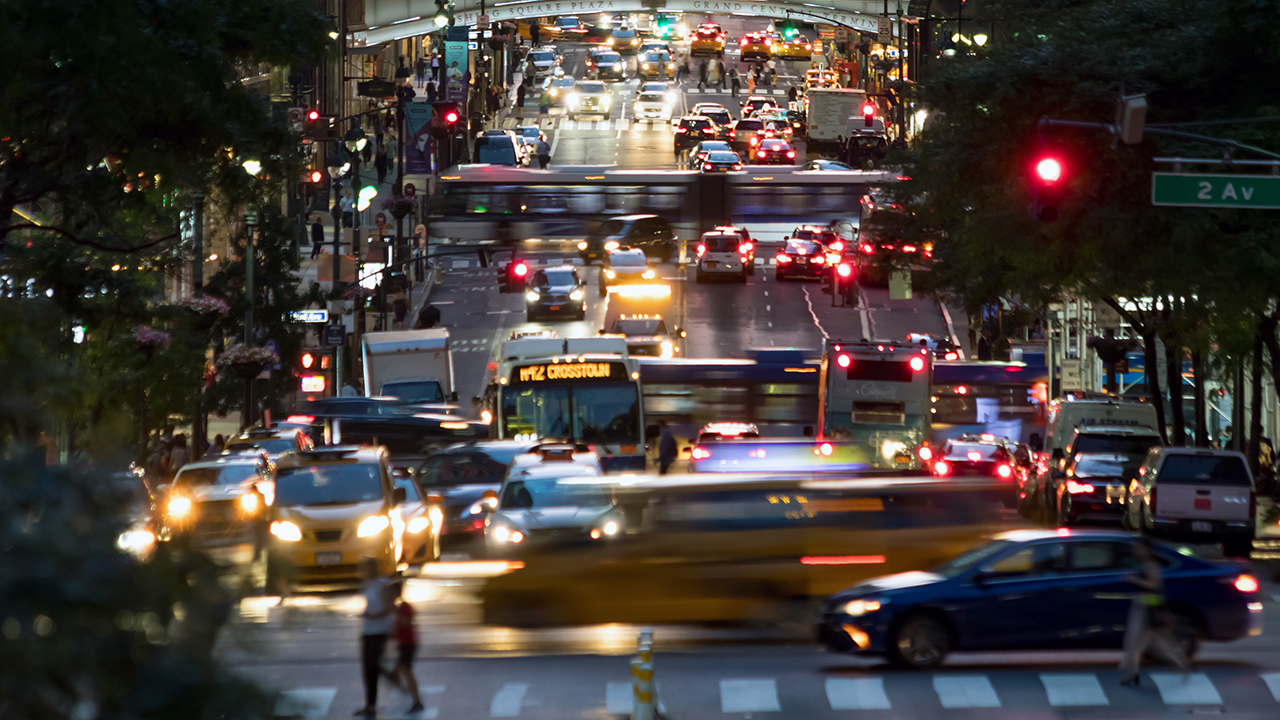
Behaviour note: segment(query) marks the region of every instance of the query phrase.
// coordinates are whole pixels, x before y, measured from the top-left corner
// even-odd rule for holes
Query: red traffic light
[[[454,110],[450,110],[445,113],[444,118],[446,122],[451,124],[456,123],[459,119],[459,115],[458,111]]]
[[[305,369],[311,369],[315,363],[315,357],[313,353],[309,352],[304,352],[300,359],[301,366]]]
[[[312,183],[321,183],[323,180],[323,173],[318,170],[312,170],[307,173],[307,180]]]
[[[1045,183],[1055,183],[1062,178],[1063,170],[1061,162],[1055,157],[1049,156],[1038,160],[1035,166],[1035,174],[1038,179]]]
[[[875,115],[876,109],[875,104],[869,101],[862,106],[862,113],[864,117],[871,117]]]
[[[512,273],[518,277],[525,277],[529,271],[528,265],[523,262],[516,262],[512,268]]]
[[[308,110],[306,114],[306,119],[310,122],[314,122],[318,120],[320,116],[320,112],[316,109],[313,108]]]

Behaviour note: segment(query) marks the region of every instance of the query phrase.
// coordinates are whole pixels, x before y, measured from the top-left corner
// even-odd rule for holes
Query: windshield
[[[933,572],[948,578],[955,577],[989,557],[1006,548],[1010,543],[1004,540],[995,540],[974,549],[936,567]]]
[[[566,386],[544,386],[503,389],[502,410],[505,437],[524,435],[536,438],[561,438],[600,443],[637,443],[641,434],[637,389],[634,384],[611,383],[599,385],[570,387]]]
[[[425,487],[449,487],[460,485],[479,483],[500,484],[513,458],[522,451],[524,447],[495,447],[480,450],[441,454],[428,459],[418,473],[418,479]]]
[[[652,52],[645,55],[642,62],[651,63],[657,63],[659,64],[669,62],[669,57],[663,53],[659,52]]]
[[[616,53],[603,53],[598,56],[597,62],[603,64],[614,64],[621,61],[620,55]]]
[[[396,488],[402,488],[405,490],[406,498],[405,502],[418,502],[422,497],[419,495],[418,488],[411,478],[405,477],[396,477],[394,480]]]
[[[629,335],[643,335],[666,334],[665,323],[660,319],[648,318],[646,319],[630,319],[617,321],[614,326],[614,331],[618,333]]]
[[[948,456],[953,457],[967,457],[972,453],[977,453],[978,459],[988,460],[997,454],[997,451],[1002,451],[1001,447],[997,445],[976,443],[955,443],[951,446]]]
[[[284,438],[244,439],[238,439],[226,445],[226,453],[236,453],[254,450],[260,450],[272,454],[278,454],[294,450],[296,446],[295,440],[291,437]]]
[[[323,465],[278,470],[275,482],[275,506],[287,506],[341,504],[351,504],[383,499],[383,493],[379,466],[371,464],[327,464]]]
[[[540,478],[526,478],[508,482],[501,499],[501,507],[505,509],[523,509],[557,507],[585,507],[609,505],[609,496],[601,486],[587,482],[574,482],[570,479]]]
[[[761,129],[763,125],[760,120],[752,119],[742,119],[737,122],[735,126],[735,130],[757,130]]]
[[[541,132],[539,128],[526,126],[517,128],[518,133],[523,137],[528,139],[537,140],[540,136]]]
[[[553,52],[543,50],[541,51],[535,51],[530,53],[530,57],[536,62],[549,62],[554,60]]]
[[[445,401],[443,392],[440,383],[436,381],[404,381],[387,383],[382,386],[380,395],[385,396],[395,397],[403,401],[412,403],[423,402],[439,403]]]
[[[698,117],[700,118],[682,120],[681,124],[683,127],[697,129],[707,128],[711,126],[710,120],[704,117]]]
[[[801,255],[808,255],[817,252],[819,248],[818,244],[805,240],[791,240],[787,242],[786,252]]]
[[[1127,472],[1135,469],[1142,464],[1143,458],[1139,457],[1126,458],[1108,457],[1081,456],[1075,466],[1075,474],[1079,477],[1111,477],[1120,478]]]
[[[577,281],[572,270],[557,269],[538,272],[537,284],[541,286],[561,286],[576,285]]]
[[[609,259],[610,265],[616,267],[636,267],[648,265],[643,254],[636,254],[628,253],[626,254],[619,254],[611,255]]]
[[[660,93],[641,93],[638,98],[639,102],[656,103],[660,103],[664,101],[664,96]]]
[[[625,229],[623,221],[615,219],[604,222],[594,231],[587,236],[591,238],[601,238],[619,235],[623,234]]]
[[[215,467],[190,467],[182,469],[174,480],[174,487],[222,486],[237,485],[246,480],[260,476],[258,466],[254,464],[238,464]]]
[[[1173,454],[1166,459],[1157,476],[1157,483],[1224,486],[1251,486],[1251,481],[1248,469],[1242,459],[1234,456],[1193,455]]]
[[[713,152],[708,154],[708,158],[711,162],[726,163],[737,163],[739,160],[738,156],[734,153],[728,152]]]
[[[1072,450],[1073,454],[1088,453],[1103,453],[1141,455],[1145,455],[1149,448],[1160,443],[1159,438],[1152,436],[1116,436],[1094,435],[1082,435],[1077,437]]]
[[[600,82],[584,82],[578,86],[582,92],[592,94],[602,94],[606,92],[604,84]]]
[[[737,252],[741,241],[737,235],[714,235],[712,236],[705,236],[702,241],[705,244],[707,252]]]
[[[572,78],[566,78],[559,78],[555,79],[551,82],[551,86],[560,88],[567,87],[573,87],[576,81]]]

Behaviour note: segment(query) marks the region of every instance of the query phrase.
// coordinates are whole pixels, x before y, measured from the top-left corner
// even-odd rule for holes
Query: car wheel
[[[1203,638],[1203,632],[1199,623],[1193,618],[1181,611],[1173,611],[1172,616],[1172,625],[1170,633],[1174,642],[1181,651],[1184,658],[1189,662],[1197,653]]]
[[[887,648],[889,659],[896,664],[914,668],[934,667],[942,663],[950,649],[950,639],[947,629],[939,619],[930,615],[918,614],[909,617],[899,624],[892,633]]]

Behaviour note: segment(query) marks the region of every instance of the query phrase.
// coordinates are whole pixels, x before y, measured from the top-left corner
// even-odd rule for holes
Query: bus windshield
[[[636,385],[627,383],[610,383],[586,386],[553,385],[504,389],[501,409],[506,437],[522,435],[538,438],[563,438],[592,443],[637,443],[640,437],[639,399]]]

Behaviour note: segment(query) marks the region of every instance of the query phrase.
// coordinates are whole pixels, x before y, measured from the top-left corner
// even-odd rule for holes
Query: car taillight
[[[733,171],[734,170],[740,170],[742,169],[742,165],[738,164],[736,164],[732,166]]]
[[[996,467],[996,472],[997,476],[1003,479],[1008,479],[1012,477],[1013,473],[1012,468],[1006,464],[1001,464]]]
[[[842,252],[844,249],[844,245],[842,241],[835,241],[830,244],[830,249],[836,252]]]
[[[1237,591],[1244,593],[1256,593],[1260,588],[1260,584],[1256,578],[1247,574],[1243,574],[1236,578],[1233,585]]]
[[[706,247],[705,244],[699,244],[697,247],[697,255],[700,256],[704,255],[706,251]]]
[[[910,357],[908,364],[912,371],[917,372],[923,371],[925,368],[925,362],[923,358],[919,356]],[[970,459],[973,460],[973,455],[977,455],[981,458],[980,454],[975,452],[969,454]]]
[[[1081,494],[1094,492],[1095,488],[1092,484],[1084,483],[1079,483],[1074,480],[1068,480],[1066,487],[1069,494]]]
[[[796,154],[794,150],[790,150],[786,153],[788,158],[793,158],[797,155]]]
[[[913,253],[917,252],[917,248],[912,245],[904,245],[902,248],[903,251],[909,253]]]
[[[758,140],[757,138],[753,136],[749,139],[749,143],[753,146],[757,144]]]
[[[982,457],[980,452],[974,451],[969,451],[966,456],[969,461],[976,462],[980,461]],[[916,358],[912,358],[913,360]]]
[[[736,130],[730,130],[728,133],[728,137],[731,138],[736,138]]]
[[[705,128],[701,131],[705,134],[713,134],[714,130],[710,128]]]
[[[841,263],[837,269],[838,274],[842,277],[847,278],[853,275],[853,267],[847,263]]]
[[[775,260],[777,264],[784,264],[792,262],[791,258],[785,254],[780,253],[775,256]]]
[[[683,133],[687,132],[687,128],[682,127],[678,127],[675,132],[678,133]]]
[[[692,449],[691,454],[693,459],[697,460],[709,458],[711,455],[710,451],[700,447],[696,447]]]
[[[824,442],[817,447],[815,451],[819,455],[828,457],[832,455],[834,450],[832,444]]]
[[[742,38],[741,40],[740,38],[740,46],[745,46],[748,42],[746,38]]]
[[[765,158],[767,153],[763,150],[759,151],[758,150],[757,156],[760,158]]]
[[[315,417],[310,415],[291,415],[286,417],[285,422],[297,424],[309,424],[315,421]]]
[[[838,366],[842,368],[847,368],[851,366],[852,360],[851,356],[847,354],[841,354],[837,356],[836,362]]]
[[[810,260],[811,263],[819,265],[826,265],[826,257],[822,255],[814,255]]]
[[[752,243],[747,242],[741,244],[739,250],[743,253],[748,253],[752,251],[753,247]]]
[[[949,464],[943,460],[939,460],[933,464],[934,473],[939,476],[945,476],[949,474],[950,470]]]
[[[865,254],[870,254],[874,252],[874,248],[871,244],[867,243],[862,243],[860,246],[860,250]]]
[[[926,462],[932,459],[932,451],[930,447],[926,446],[922,446],[918,449],[917,453],[920,459]]]

